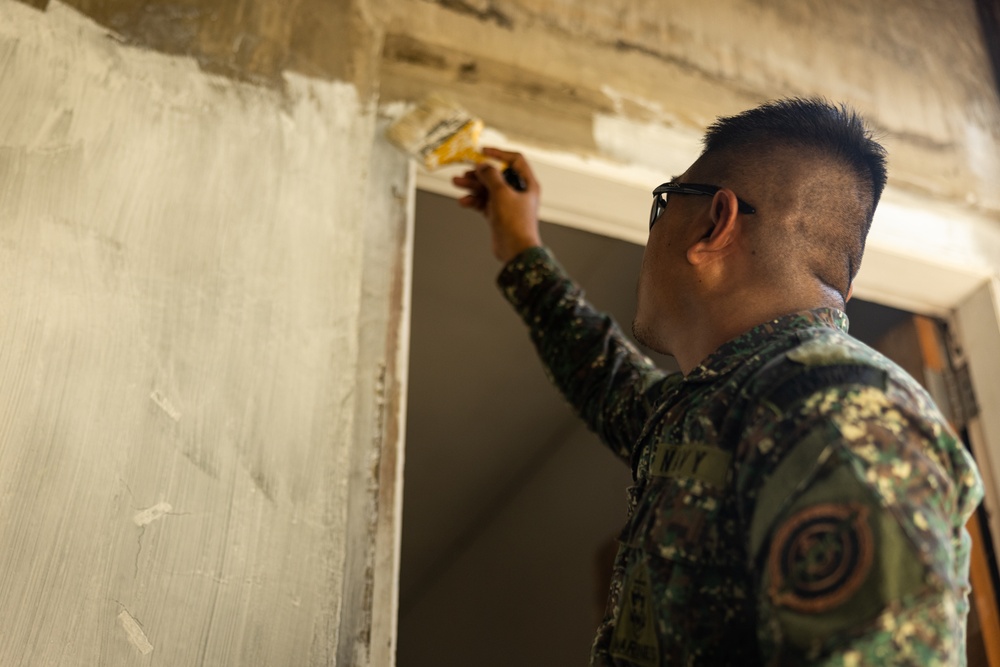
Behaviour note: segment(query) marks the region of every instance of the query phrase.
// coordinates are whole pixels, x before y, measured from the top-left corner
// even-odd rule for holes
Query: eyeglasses
[[[653,190],[653,202],[651,210],[649,223],[650,229],[665,209],[669,194],[676,194],[703,195],[711,196],[720,190],[721,186],[685,183],[669,182],[661,185]],[[739,212],[746,214],[752,214],[756,212],[754,207],[742,200],[737,198]]]

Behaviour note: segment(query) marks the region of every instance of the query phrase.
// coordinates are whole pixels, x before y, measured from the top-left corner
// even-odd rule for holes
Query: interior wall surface
[[[0,387],[0,665],[297,665],[388,664],[391,659],[370,657],[373,631],[387,650],[393,630],[372,622],[374,599],[386,585],[373,571],[394,572],[391,541],[376,526],[380,482],[393,489],[392,463],[379,467],[399,389],[384,312],[398,322],[402,295],[386,296],[398,279],[367,283],[363,266],[397,277],[404,273],[400,238],[376,239],[363,223],[375,198],[383,238],[404,221],[408,171],[404,160],[377,160],[380,177],[368,179],[376,120],[372,105],[354,85],[285,73],[281,87],[256,85],[206,71],[196,60],[137,48],[67,6],[52,1],[44,12],[21,3],[0,1]]]

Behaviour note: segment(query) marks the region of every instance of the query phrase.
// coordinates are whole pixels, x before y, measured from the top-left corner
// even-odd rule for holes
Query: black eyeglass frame
[[[684,194],[712,196],[721,189],[721,186],[686,183],[669,182],[661,185],[653,190],[653,202],[651,210],[649,223],[650,229],[666,207],[669,194]],[[753,206],[737,197],[738,207],[739,212],[746,214],[753,214],[757,211]]]

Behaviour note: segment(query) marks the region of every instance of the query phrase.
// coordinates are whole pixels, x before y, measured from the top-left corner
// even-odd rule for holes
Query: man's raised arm
[[[505,265],[497,281],[503,292],[525,322],[549,376],[591,428],[619,455],[627,459],[643,425],[655,409],[658,398],[669,383],[669,377],[660,371],[628,341],[610,317],[594,310],[541,242],[538,226],[539,184],[523,155],[494,149],[485,149],[485,154],[514,168],[528,185],[523,193],[509,187],[496,167],[485,163],[455,179],[453,183],[469,192],[458,201],[462,206],[481,212],[490,224],[493,254]]]

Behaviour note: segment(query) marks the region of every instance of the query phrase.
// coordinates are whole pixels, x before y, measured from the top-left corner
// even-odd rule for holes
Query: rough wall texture
[[[319,0],[292,0],[285,2],[250,0],[186,0],[154,1],[115,0],[71,0],[66,3],[113,31],[126,43],[193,58],[207,71],[272,86],[283,86],[282,73],[289,72],[354,83],[366,96],[372,92],[377,79],[374,66],[380,43],[377,25],[368,14],[372,3],[365,0],[340,0],[332,3]],[[41,8],[47,5],[49,0],[32,0],[28,3]]]
[[[512,138],[656,167],[655,160],[633,137],[666,128],[698,134],[714,118],[773,97],[821,95],[855,104],[877,124],[891,153],[893,183],[1000,214],[1000,105],[974,1],[906,0],[827,2],[819,0],[720,0],[707,5],[676,0],[614,0],[598,3],[570,0],[300,0],[286,3],[273,0],[173,0],[166,2],[123,0],[68,0],[70,4],[117,33],[127,43],[195,58],[205,70],[269,85],[283,86],[283,72],[353,82],[364,99],[380,94],[382,100],[415,99],[432,90],[450,92]]]
[[[771,97],[819,95],[849,102],[864,111],[878,126],[890,151],[892,183],[1000,213],[1000,107],[973,2],[852,1],[832,3],[809,0],[724,0],[708,4],[669,0],[613,0],[601,3],[561,0],[455,2],[451,0],[395,0],[386,24],[381,83],[382,99],[413,98],[428,90],[448,90],[511,137],[575,151],[589,151],[625,161],[657,165],[641,146],[615,141],[632,126],[642,126],[647,135],[663,128],[698,132],[717,115],[732,113]],[[616,119],[609,136],[607,117]]]
[[[362,291],[366,176],[375,119],[352,85],[289,77],[282,92],[203,74],[193,62],[120,45],[97,26],[56,2],[43,14],[18,3],[0,2],[0,276],[0,394],[0,597],[0,665],[328,665],[365,630],[341,600],[365,575],[367,552],[352,566],[348,507],[366,491],[382,401],[365,408],[369,426],[357,424],[359,377],[377,374],[360,356],[361,311],[369,299]],[[399,240],[381,254],[398,253]]]

